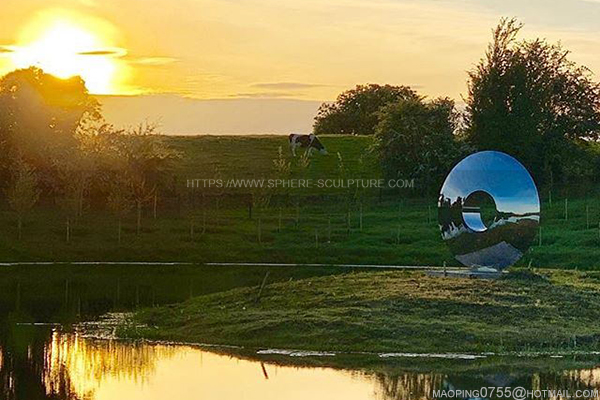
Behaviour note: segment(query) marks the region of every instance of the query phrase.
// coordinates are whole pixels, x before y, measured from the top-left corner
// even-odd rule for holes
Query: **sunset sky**
[[[525,25],[523,37],[545,37],[552,41],[560,41],[572,51],[571,58],[600,72],[600,0],[474,0],[452,1],[417,0],[74,0],[3,0],[0,4],[0,75],[19,67],[37,65],[59,76],[83,75],[92,93],[112,96],[105,100],[107,114],[119,123],[127,123],[134,118],[159,118],[169,132],[250,132],[241,120],[254,124],[252,130],[309,130],[313,113],[320,102],[333,100],[338,93],[359,83],[384,83],[410,85],[426,96],[449,96],[459,101],[466,91],[466,73],[483,54],[492,28],[502,16],[518,17]],[[233,126],[226,107],[239,109],[240,116]],[[251,116],[264,118],[264,124],[248,120]],[[123,107],[130,107],[135,111],[124,115]],[[221,113],[212,110],[213,106],[225,110]],[[206,126],[206,115],[214,117]]]

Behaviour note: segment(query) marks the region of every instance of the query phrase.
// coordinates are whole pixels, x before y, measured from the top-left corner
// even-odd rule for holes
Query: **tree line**
[[[518,40],[518,35],[523,25],[514,19],[502,19],[495,29],[484,56],[468,74],[468,85],[464,109],[458,109],[454,101],[448,98],[428,100],[409,87],[371,84],[358,86],[339,95],[334,103],[325,103],[319,108],[314,124],[314,134],[337,134],[374,135],[375,143],[372,150],[377,153],[385,171],[390,176],[412,176],[426,184],[439,185],[453,164],[474,151],[497,150],[513,155],[527,167],[539,185],[564,184],[574,182],[596,182],[600,172],[600,150],[598,143],[600,132],[600,84],[594,81],[590,70],[569,60],[569,52],[558,44],[549,44],[544,39]]]
[[[34,67],[11,72],[0,79],[0,150],[3,155],[0,159],[0,188],[5,193],[8,204],[16,213],[18,222],[18,236],[22,236],[23,220],[39,201],[61,208],[66,218],[66,237],[68,242],[72,223],[76,223],[91,202],[104,203],[119,220],[119,238],[121,219],[130,212],[136,212],[138,232],[141,224],[142,208],[156,198],[158,188],[170,164],[178,155],[162,143],[160,136],[155,135],[156,127],[148,123],[123,130],[114,128],[103,120],[99,102],[88,93],[82,78],[59,79]]]
[[[531,41],[517,39],[522,25],[512,19],[505,19],[494,29],[492,39],[484,56],[468,75],[468,89],[463,110],[448,98],[427,99],[409,87],[386,85],[360,85],[341,94],[335,102],[322,104],[315,119],[314,134],[335,134],[371,135],[375,138],[371,151],[376,152],[387,178],[416,178],[424,189],[437,189],[452,165],[468,154],[480,150],[500,150],[517,157],[532,173],[537,183],[550,185],[572,182],[595,182],[600,171],[600,151],[598,144],[600,129],[600,87],[589,70],[570,61],[566,49],[539,39]],[[12,71],[0,79],[0,188],[8,206],[15,212],[20,238],[24,220],[36,204],[44,203],[61,210],[65,218],[65,233],[68,241],[71,226],[79,220],[88,206],[104,206],[114,215],[120,240],[122,220],[129,215],[135,215],[137,233],[141,230],[143,208],[152,209],[155,215],[158,195],[167,196],[176,190],[169,171],[179,154],[165,144],[155,125],[143,124],[126,129],[117,129],[104,121],[98,101],[89,94],[81,78],[59,79],[35,67]],[[279,177],[301,176],[311,163],[306,153],[291,163],[280,151],[273,165]],[[269,202],[272,193],[258,188],[251,193],[252,204],[260,208]],[[338,159],[338,175],[344,176],[344,159]],[[363,193],[348,193],[348,198],[359,198]]]

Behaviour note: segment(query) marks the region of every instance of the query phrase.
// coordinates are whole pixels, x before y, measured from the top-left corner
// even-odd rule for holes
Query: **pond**
[[[475,398],[468,392],[480,388],[521,387],[527,390],[569,390],[572,396],[579,390],[581,398],[600,398],[596,389],[600,389],[600,361],[598,357],[524,359],[517,357],[494,362],[490,356],[480,359],[448,359],[444,358],[357,356],[347,363],[340,354],[312,358],[283,355],[273,352],[240,351],[187,345],[152,344],[90,338],[70,327],[73,322],[94,319],[105,312],[130,310],[137,307],[183,300],[193,293],[204,293],[231,287],[257,284],[265,270],[232,271],[208,271],[201,268],[168,270],[163,268],[125,269],[67,267],[14,270],[0,281],[0,399],[33,400],[61,400],[240,399],[328,399],[425,399],[442,398],[433,392],[441,389],[459,391],[453,398]],[[320,272],[287,270],[275,273],[275,279],[293,279]],[[547,392],[542,398],[565,398]],[[478,397],[500,398],[495,395]]]
[[[5,341],[0,362],[0,379],[3,398],[32,400],[63,399],[114,400],[118,399],[139,400],[243,399],[250,400],[309,399],[314,400],[353,399],[434,399],[434,389],[471,390],[483,387],[522,387],[528,390],[539,389],[581,391],[600,388],[600,368],[593,368],[547,372],[516,372],[507,367],[496,370],[460,372],[413,372],[397,370],[387,373],[348,369],[284,365],[270,361],[252,360],[213,352],[193,346],[149,344],[86,338],[74,333],[63,332],[59,327],[18,325],[12,328],[13,336],[10,344]],[[595,393],[581,398],[600,398]],[[461,360],[462,366],[473,361]]]

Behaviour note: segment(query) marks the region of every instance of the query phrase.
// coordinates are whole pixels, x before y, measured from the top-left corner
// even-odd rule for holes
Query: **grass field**
[[[276,176],[272,161],[278,157],[278,151],[281,146],[285,157],[291,162],[291,156],[287,136],[277,136],[271,135],[259,136],[252,136],[195,136],[165,137],[166,143],[181,154],[181,158],[175,167],[176,175],[182,179],[195,178],[214,178],[216,171],[228,178],[263,178]],[[380,171],[375,156],[368,151],[372,143],[372,138],[365,136],[320,136],[320,140],[329,152],[327,156],[317,155],[311,158],[311,164],[306,177],[336,176],[338,165],[337,153],[341,154],[349,175],[358,177],[362,176],[379,177]]]
[[[412,265],[457,265],[440,237],[437,225],[436,194],[417,196],[418,187],[404,190],[307,189],[258,193],[249,189],[195,188],[193,202],[189,200],[188,179],[206,179],[217,176],[227,179],[257,179],[277,176],[273,162],[278,156],[278,148],[282,147],[285,159],[293,164],[285,136],[229,136],[225,137],[205,136],[200,137],[166,137],[165,141],[182,155],[170,176],[174,193],[158,196],[156,219],[151,203],[143,210],[142,231],[137,235],[133,212],[123,221],[122,243],[117,242],[117,219],[102,208],[89,207],[82,218],[70,225],[70,241],[66,242],[66,218],[60,211],[46,204],[38,206],[25,222],[23,240],[17,240],[16,217],[5,205],[0,211],[0,261],[159,261],[234,262],[345,263]],[[600,269],[600,198],[590,187],[589,194],[569,197],[565,219],[565,193],[556,191],[550,203],[547,190],[543,190],[541,246],[538,237],[529,253],[518,264],[523,266],[558,268]],[[315,155],[307,168],[289,176],[310,179],[338,177],[339,164],[337,153],[341,154],[347,179],[381,177],[374,155],[368,152],[371,139],[366,137],[336,136],[321,138],[331,154]],[[270,198],[268,203],[255,201],[261,196]]]
[[[600,316],[600,274],[568,271],[543,270],[538,273],[522,270],[501,279],[485,281],[472,279],[436,278],[413,272],[377,272],[351,273],[270,284],[261,289],[257,286],[197,297],[176,305],[144,310],[135,315],[136,323],[148,324],[149,328],[124,328],[123,336],[202,343],[237,345],[253,348],[284,348],[288,349],[387,352],[445,353],[461,352],[528,353],[575,353],[596,349],[600,341],[600,330],[597,321]]]

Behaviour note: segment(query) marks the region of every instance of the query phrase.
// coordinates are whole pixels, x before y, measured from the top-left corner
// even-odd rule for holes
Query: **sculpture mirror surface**
[[[540,203],[537,189],[533,180],[526,168],[514,158],[504,153],[495,151],[484,151],[470,155],[457,164],[448,175],[441,189],[438,206],[438,216],[442,237],[448,245],[455,258],[463,264],[476,269],[491,269],[499,271],[512,265],[523,256],[536,236],[540,215]]]

